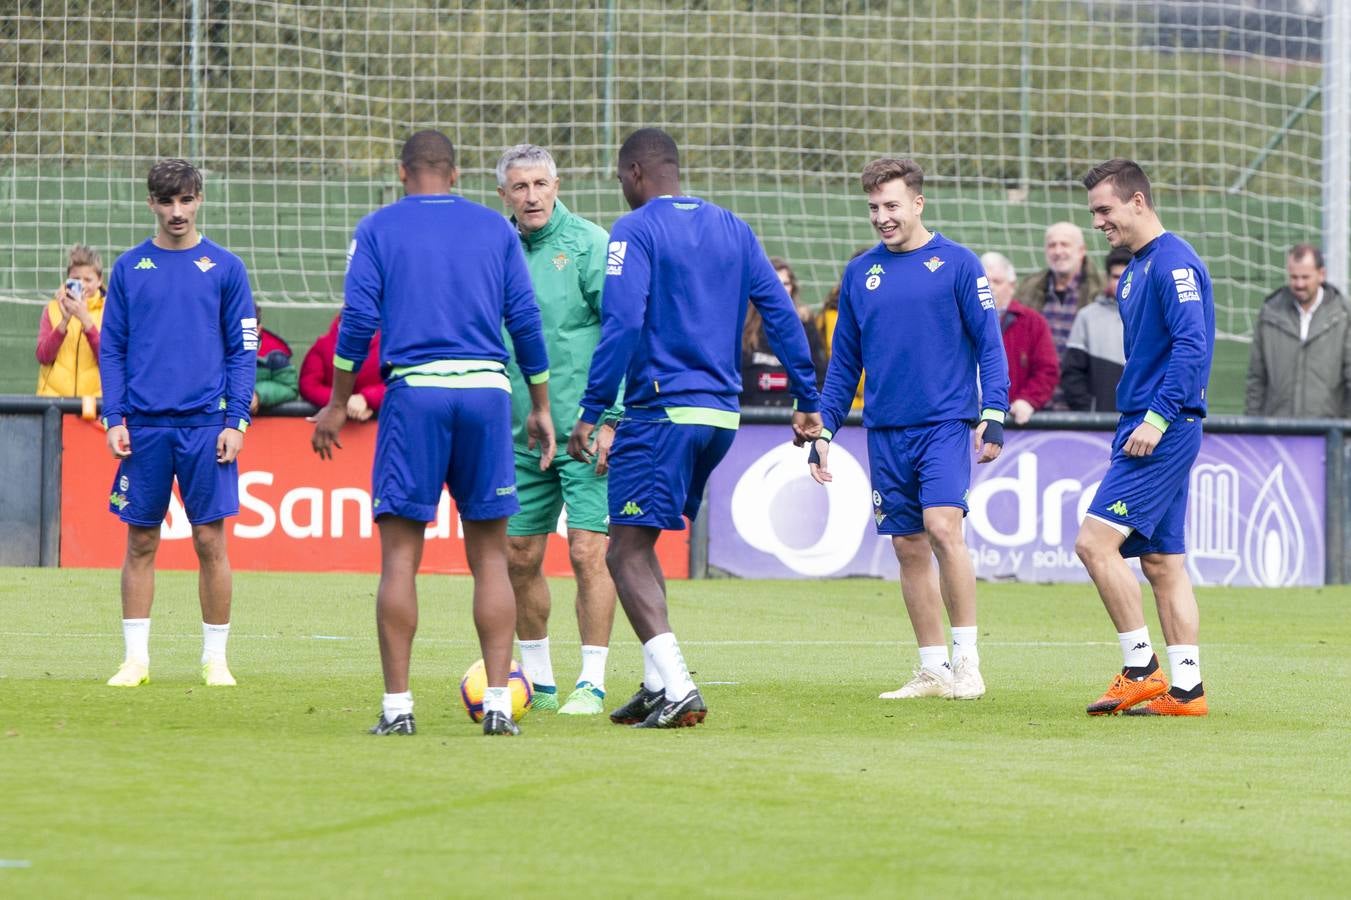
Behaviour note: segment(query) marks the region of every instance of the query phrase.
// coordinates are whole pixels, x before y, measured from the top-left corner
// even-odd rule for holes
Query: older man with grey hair
[[[1059,365],[1050,330],[1043,316],[1014,299],[1016,272],[1011,262],[1002,253],[988,252],[980,257],[998,313],[1009,369],[1009,417],[1016,425],[1026,424],[1036,410],[1042,409],[1050,400],[1059,382]]]
[[[1042,314],[1050,327],[1057,356],[1063,354],[1076,312],[1093,300],[1103,287],[1103,278],[1087,256],[1084,234],[1078,226],[1068,222],[1057,222],[1046,229],[1044,247],[1047,268],[1025,278],[1017,285],[1016,298],[1021,304]]]
[[[522,510],[508,521],[509,570],[517,605],[517,628],[522,664],[535,689],[534,708],[589,715],[602,713],[606,662],[617,593],[605,563],[608,540],[606,456],[619,410],[612,409],[600,431],[596,463],[581,463],[562,454],[541,472],[538,452],[529,448],[524,425],[529,409],[528,392],[519,370],[509,365],[512,384],[517,492]],[[608,237],[606,230],[569,211],[558,198],[560,183],[556,162],[547,148],[522,143],[504,151],[496,167],[498,190],[519,232],[543,322],[550,364],[549,390],[555,428],[571,432],[586,384],[591,357],[599,340],[602,287],[604,283]],[[549,535],[557,529],[564,508],[571,565],[577,582],[576,610],[581,639],[581,673],[572,692],[560,708],[548,640],[551,595],[542,570]]]

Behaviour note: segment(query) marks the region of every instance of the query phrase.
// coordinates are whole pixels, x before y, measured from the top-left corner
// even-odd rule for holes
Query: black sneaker
[[[667,701],[656,707],[643,722],[635,724],[634,728],[669,728],[692,727],[703,722],[707,713],[707,708],[697,688],[692,690],[680,701]]]
[[[635,725],[644,721],[651,713],[655,709],[661,706],[664,700],[664,694],[663,690],[649,691],[641,682],[638,691],[622,706],[610,713],[610,719],[614,724],[627,725]]]
[[[489,711],[483,719],[483,734],[488,735],[507,735],[512,736],[521,734],[519,728],[509,716],[498,711]]]
[[[379,720],[374,727],[369,729],[369,733],[373,735],[414,735],[416,731],[414,716],[410,713],[397,716],[392,722],[386,720],[382,712]]]

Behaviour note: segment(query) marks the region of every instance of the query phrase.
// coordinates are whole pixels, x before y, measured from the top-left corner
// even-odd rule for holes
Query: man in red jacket
[[[335,317],[328,332],[316,340],[305,356],[300,373],[299,387],[301,398],[319,407],[326,406],[331,395],[334,373],[333,361],[341,315]],[[372,338],[368,353],[357,375],[355,387],[347,405],[348,417],[356,421],[369,421],[378,411],[385,392],[385,385],[380,371],[379,334],[378,330]]]
[[[1010,418],[1016,425],[1026,424],[1034,412],[1044,407],[1050,400],[1059,381],[1060,367],[1049,326],[1043,315],[1013,300],[1016,284],[1016,273],[1010,261],[1004,255],[988,251],[980,258],[999,314],[1009,369]]]

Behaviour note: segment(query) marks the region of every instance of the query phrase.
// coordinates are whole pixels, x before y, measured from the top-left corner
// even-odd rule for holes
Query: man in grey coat
[[[1325,283],[1324,259],[1320,249],[1310,244],[1298,244],[1287,255],[1287,284],[1269,296],[1260,310],[1254,330],[1246,390],[1245,414],[1271,417],[1338,418],[1351,415],[1351,306],[1337,289]]]

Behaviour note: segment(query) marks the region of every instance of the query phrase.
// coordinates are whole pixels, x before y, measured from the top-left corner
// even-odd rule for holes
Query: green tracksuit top
[[[553,421],[560,454],[574,425],[581,399],[586,387],[591,359],[600,337],[601,303],[605,274],[608,234],[603,228],[569,211],[559,199],[547,224],[532,234],[520,236],[541,315],[549,359],[549,394]],[[504,329],[507,347],[512,356],[508,371],[511,381],[514,443],[518,452],[527,450],[525,422],[531,408],[528,387],[515,362],[514,347]]]

